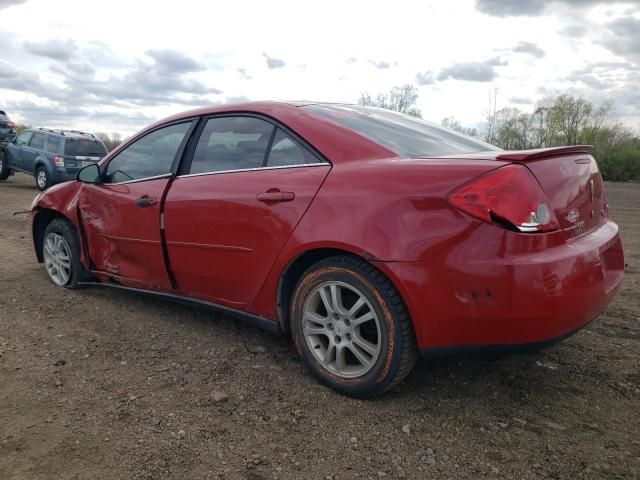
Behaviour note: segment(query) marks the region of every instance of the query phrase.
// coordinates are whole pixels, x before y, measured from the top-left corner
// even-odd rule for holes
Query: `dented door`
[[[131,183],[108,185],[84,185],[79,200],[80,217],[87,240],[89,257],[96,271],[112,274],[114,279],[125,285],[154,290],[171,290],[171,285],[165,266],[161,239],[160,216],[161,200],[170,178],[166,177]]]

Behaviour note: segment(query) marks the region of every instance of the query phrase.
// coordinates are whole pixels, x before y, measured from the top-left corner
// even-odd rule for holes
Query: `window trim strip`
[[[185,178],[203,176],[223,174],[245,172],[272,170],[307,167],[331,167],[331,164],[322,162],[322,163],[303,164],[295,165],[291,165],[267,167],[260,167],[244,169],[217,171],[178,175],[176,178]]]

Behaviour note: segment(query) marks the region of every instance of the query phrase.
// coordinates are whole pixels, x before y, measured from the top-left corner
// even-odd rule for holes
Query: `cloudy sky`
[[[408,1],[401,0],[333,1],[181,1],[0,0],[0,105],[14,120],[36,125],[71,127],[129,134],[151,122],[175,112],[202,105],[249,100],[307,99],[354,102],[363,90],[373,94],[409,82],[419,87],[419,106],[425,118],[436,122],[453,115],[464,125],[475,126],[481,122],[491,88],[498,88],[498,107],[512,106],[531,111],[536,101],[551,93],[569,91],[597,102],[613,99],[618,120],[640,131],[640,0],[486,0]]]

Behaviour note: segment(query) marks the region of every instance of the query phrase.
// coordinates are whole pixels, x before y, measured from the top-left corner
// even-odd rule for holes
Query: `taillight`
[[[64,158],[60,156],[54,156],[53,159],[53,161],[56,167],[64,167]]]
[[[511,164],[479,177],[456,189],[448,195],[448,201],[457,208],[483,221],[496,224],[522,232],[547,232],[559,228],[555,216],[548,206],[546,196],[535,178],[526,167],[516,164]]]
[[[18,128],[17,127],[17,126],[14,122],[10,121],[8,123],[9,128],[14,129]]]

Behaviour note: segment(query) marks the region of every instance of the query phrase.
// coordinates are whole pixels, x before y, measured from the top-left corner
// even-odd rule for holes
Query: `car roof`
[[[276,115],[291,111],[301,107],[312,105],[354,105],[348,103],[308,101],[254,101],[247,102],[208,106],[198,108],[179,113],[159,121],[158,124],[174,121],[197,116],[204,116],[219,113],[230,113],[234,112],[243,113],[258,113],[268,115]]]

